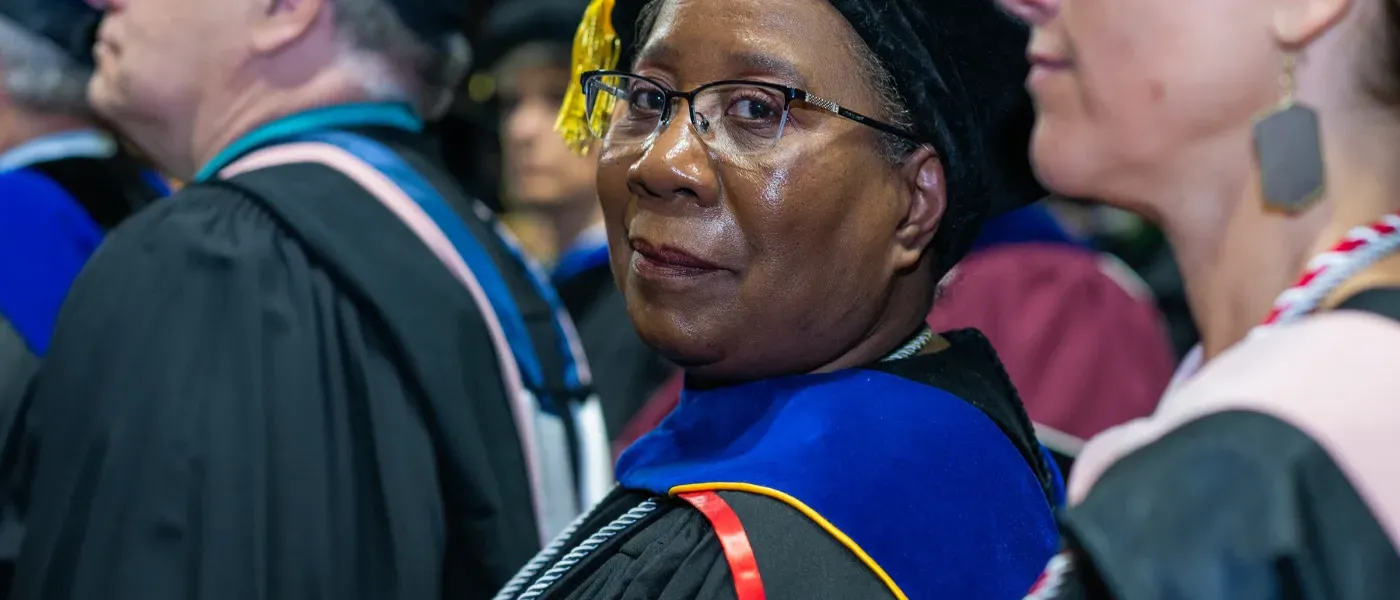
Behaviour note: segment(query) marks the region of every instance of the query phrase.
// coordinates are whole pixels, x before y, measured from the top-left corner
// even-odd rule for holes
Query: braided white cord
[[[658,508],[654,499],[647,499],[590,536],[563,557],[522,594],[516,600],[530,600],[541,597],[551,585],[561,579],[573,567],[615,535],[627,529]]]
[[[903,346],[880,360],[880,362],[889,362],[906,359],[921,351],[934,338],[934,333],[926,324],[915,337],[906,342]]]
[[[560,553],[567,542],[593,514],[600,504],[581,514],[536,555],[494,596],[492,600],[510,600],[551,561]]]
[[[567,542],[598,508],[596,507],[578,518],[529,562],[494,596],[492,600],[525,600],[539,597],[571,568],[613,536],[631,526],[656,509],[657,505],[652,499],[648,499],[591,535],[561,559],[522,594],[517,597],[520,590],[560,553]]]

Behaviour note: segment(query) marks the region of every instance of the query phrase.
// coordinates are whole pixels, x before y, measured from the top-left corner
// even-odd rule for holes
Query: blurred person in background
[[[1151,292],[1151,296],[1165,321],[1175,360],[1181,361],[1199,341],[1199,335],[1188,301],[1179,266],[1170,245],[1158,226],[1143,217],[1124,210],[1092,201],[1055,196],[1047,200],[1047,207],[1072,234],[1087,241],[1093,248],[1113,256],[1132,269]]]
[[[970,253],[947,278],[927,320],[936,331],[970,326],[983,332],[996,348],[1044,444],[1055,453],[1066,473],[1084,440],[1110,427],[1151,413],[1169,382],[1176,364],[1160,313],[1156,310],[1150,289],[1128,267],[1109,254],[1098,252],[1065,229],[1044,202],[989,220]]]
[[[509,210],[538,214],[551,227],[553,252],[542,258],[551,263],[577,242],[603,241],[601,215],[594,184],[596,158],[571,151],[553,129],[570,77],[570,58],[575,29],[588,1],[584,0],[506,0],[497,3],[485,20],[477,47],[478,68],[484,72],[488,87],[492,90],[491,103],[496,112],[502,159],[502,187]]]
[[[596,189],[596,155],[573,152],[554,129],[570,76],[570,57],[575,33],[587,0],[508,0],[497,7],[486,20],[479,57],[493,74],[499,110],[505,193],[511,210],[537,214],[552,232],[553,247],[558,249],[551,278],[574,321],[590,363],[609,432],[615,437],[643,404],[677,368],[641,341],[627,314],[625,301],[615,282],[608,257],[608,245]]]
[[[597,182],[612,264],[633,322],[644,340],[686,370],[686,388],[676,411],[625,451],[617,465],[621,487],[514,577],[498,599],[1009,598],[1024,592],[1057,545],[1051,510],[1059,481],[989,343],[973,330],[936,334],[923,323],[939,280],[965,254],[985,216],[1040,198],[1024,150],[1033,116],[1023,87],[1025,30],[989,0],[624,0],[595,0],[580,25],[573,92],[565,98],[560,125],[569,143],[598,151]],[[637,50],[626,71],[617,71],[619,47]],[[618,31],[636,32],[634,46],[617,38]]]
[[[93,67],[92,44],[101,14],[79,0],[0,0],[0,412],[3,426],[40,358],[47,352],[55,318],[73,280],[108,230],[166,191],[159,177],[122,152],[114,137],[99,127],[87,103],[86,91]]]
[[[27,527],[13,592],[22,599],[396,599],[481,598],[498,588],[542,544],[606,491],[612,480],[600,410],[584,398],[588,367],[571,350],[570,325],[545,282],[498,232],[489,211],[465,199],[422,134],[423,120],[439,115],[468,65],[466,41],[457,28],[467,3],[441,0],[99,0],[105,13],[97,45],[98,69],[89,90],[94,108],[187,186],[117,230],[78,278],[24,408],[23,426],[5,459]]]
[[[1395,358],[1400,351],[1400,185],[1400,4],[1392,0],[1274,0],[1157,2],[1152,0],[1002,0],[1035,28],[1027,51],[1034,65],[1028,84],[1039,110],[1032,151],[1039,175],[1055,192],[1098,199],[1149,217],[1161,225],[1178,257],[1203,342],[1194,362],[1188,358],[1153,416],[1109,430],[1085,446],[1070,482],[1071,507],[1061,517],[1066,550],[1052,561],[1032,597],[1154,599],[1391,598],[1400,588],[1400,465],[1393,448],[1400,412],[1395,390]]]

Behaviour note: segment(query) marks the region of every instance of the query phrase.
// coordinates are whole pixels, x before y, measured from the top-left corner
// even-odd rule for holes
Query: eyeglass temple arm
[[[807,92],[803,91],[797,96],[797,99],[831,113],[881,131],[917,142],[924,143],[919,137],[903,129],[847,109],[832,101],[819,97]]]

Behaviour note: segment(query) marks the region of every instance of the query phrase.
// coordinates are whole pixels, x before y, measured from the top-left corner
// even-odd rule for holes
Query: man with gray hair
[[[136,161],[122,154],[115,139],[94,125],[85,92],[92,73],[92,44],[100,14],[79,0],[0,0],[0,431],[37,363],[47,350],[56,315],[72,281],[107,231],[162,192],[164,185]],[[0,533],[0,557],[5,556],[6,536]]]
[[[89,0],[106,11],[96,47],[98,71],[88,91],[95,109],[188,186],[117,231],[76,281],[4,464],[13,465],[28,528],[13,590],[17,598],[418,600],[489,597],[541,544],[608,488],[611,476],[601,417],[572,329],[553,292],[482,211],[454,211],[452,206],[470,206],[420,134],[424,118],[444,108],[467,63],[465,41],[456,30],[469,4],[462,0]]]

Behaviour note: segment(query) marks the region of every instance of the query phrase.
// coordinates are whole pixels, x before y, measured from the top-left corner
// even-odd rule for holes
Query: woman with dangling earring
[[[1179,259],[1202,340],[1152,416],[1108,431],[1086,445],[1069,484],[1070,507],[1059,516],[1065,550],[1052,561],[1031,595],[1036,598],[1349,599],[1396,597],[1400,579],[1400,458],[1392,441],[1400,427],[1395,358],[1400,355],[1400,55],[1400,4],[1393,0],[1000,0],[1006,8],[1035,26],[1027,51],[1033,66],[1027,82],[1039,112],[1031,153],[1042,181],[1064,195],[1091,198],[1150,217],[1164,229]]]

